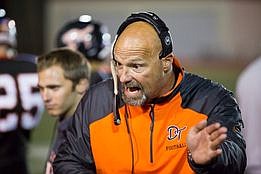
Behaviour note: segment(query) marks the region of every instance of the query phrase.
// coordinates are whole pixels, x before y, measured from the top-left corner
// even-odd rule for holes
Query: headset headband
[[[117,32],[115,43],[120,34],[123,32],[126,27],[132,23],[139,21],[143,21],[148,23],[153,26],[157,33],[161,41],[162,49],[162,50],[159,56],[160,59],[164,57],[165,57],[172,52],[172,41],[169,29],[163,21],[155,14],[151,12],[140,12],[138,13],[132,13],[120,26]]]

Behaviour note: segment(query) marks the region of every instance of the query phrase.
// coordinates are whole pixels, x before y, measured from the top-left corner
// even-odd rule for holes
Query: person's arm
[[[240,111],[237,104],[231,94],[227,94],[220,101],[210,114],[208,118],[207,122],[201,122],[192,128],[187,138],[188,148],[188,161],[191,167],[196,173],[213,174],[240,174],[244,172],[246,165],[245,142],[241,134],[242,121]],[[212,124],[214,123],[220,123],[218,124]]]
[[[84,109],[85,104],[83,99],[78,106],[76,111],[72,119],[71,124],[66,132],[65,137],[65,142],[59,147],[58,152],[54,161],[53,166],[55,174],[85,174],[96,173],[95,165],[94,162],[91,150],[91,147],[89,139],[89,128],[88,123],[87,114]]]
[[[46,162],[45,174],[53,174],[53,167],[51,162],[49,161]]]

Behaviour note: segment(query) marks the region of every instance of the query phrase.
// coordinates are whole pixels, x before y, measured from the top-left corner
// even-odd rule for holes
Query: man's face
[[[71,80],[65,79],[63,69],[59,66],[55,65],[43,70],[38,73],[38,77],[39,81],[38,86],[39,86],[41,95],[45,105],[45,107],[48,113],[53,116],[70,116],[74,113],[75,105],[77,105],[77,93],[73,88],[73,84]]]
[[[148,24],[140,23],[142,24],[137,23],[129,25],[132,27],[126,29],[120,36],[115,46],[114,51],[115,63],[116,71],[122,87],[122,97],[125,102],[132,105],[143,105],[151,101],[151,99],[158,97],[162,95],[163,84],[162,82],[163,74],[163,70],[162,63],[159,59],[159,55],[161,48],[160,41],[156,33],[152,27]]]

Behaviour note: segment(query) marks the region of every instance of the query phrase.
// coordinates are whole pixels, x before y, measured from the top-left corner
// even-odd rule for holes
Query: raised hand
[[[202,165],[208,164],[213,159],[222,153],[222,149],[220,148],[220,144],[226,139],[227,135],[227,128],[220,125],[222,124],[218,123],[214,123],[210,125],[207,126],[207,121],[203,120],[191,128],[187,136],[186,142],[187,140],[188,149],[190,152],[192,156],[193,161],[197,164]]]

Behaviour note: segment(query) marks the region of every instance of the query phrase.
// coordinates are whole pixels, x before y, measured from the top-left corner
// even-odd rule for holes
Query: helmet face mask
[[[92,43],[91,44],[92,36],[90,33],[91,32],[93,32],[93,27],[91,26],[86,26],[86,28],[80,29],[74,28],[69,30],[62,35],[61,40],[63,44],[69,47],[71,47],[75,49],[77,49],[77,48],[80,43],[84,44],[84,45],[87,49],[91,47]]]
[[[110,54],[111,41],[111,37],[107,30],[108,30],[105,26],[100,24],[100,23],[90,20],[91,21],[84,22],[79,20],[75,20],[73,21],[68,23],[64,25],[58,34],[57,41],[57,46],[60,47],[68,47],[72,49],[77,50],[81,52],[85,55],[87,59],[91,61],[95,60],[98,61],[102,61],[108,58]]]

